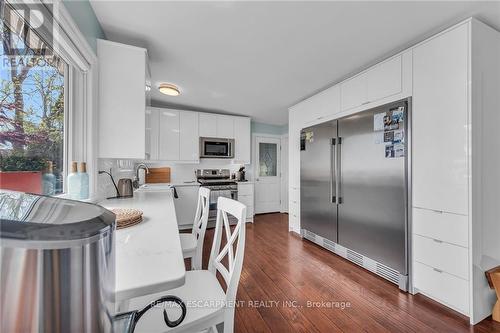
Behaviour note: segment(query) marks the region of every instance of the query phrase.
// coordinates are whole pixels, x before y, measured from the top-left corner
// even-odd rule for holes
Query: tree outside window
[[[2,9],[0,57],[2,63],[0,69],[0,166],[1,188],[5,188],[52,195],[63,192],[64,158],[65,105],[64,101],[66,64],[50,48],[24,21],[15,11],[6,6]]]

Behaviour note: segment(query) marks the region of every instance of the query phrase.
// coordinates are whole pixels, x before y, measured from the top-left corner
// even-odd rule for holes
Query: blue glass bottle
[[[48,161],[47,164],[46,170],[44,172],[42,176],[42,184],[43,194],[46,195],[54,195],[56,190],[56,178],[54,174],[53,173],[53,165],[52,161]]]

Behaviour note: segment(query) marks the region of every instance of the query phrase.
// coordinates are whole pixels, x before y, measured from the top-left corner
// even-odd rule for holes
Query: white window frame
[[[53,7],[45,6],[47,13],[43,13],[53,17],[51,31],[46,31],[53,43],[52,47],[55,53],[68,64],[65,76],[65,86],[70,88],[69,92],[65,90],[65,103],[64,158],[64,176],[66,176],[72,161],[86,162],[89,176],[90,198],[96,197],[97,183],[97,159],[98,107],[98,63],[96,54],[89,44],[64,6],[61,0],[48,1],[34,0],[17,0],[13,3],[16,7],[23,6],[28,8],[34,4],[38,6],[45,4],[49,4]],[[66,182],[64,181],[64,190],[66,193]]]

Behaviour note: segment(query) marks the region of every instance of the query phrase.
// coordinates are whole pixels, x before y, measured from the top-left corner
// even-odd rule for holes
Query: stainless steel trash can
[[[90,332],[111,332],[114,313],[114,288],[115,274],[114,243],[115,215],[103,208],[96,205],[24,193],[0,190],[0,332]]]

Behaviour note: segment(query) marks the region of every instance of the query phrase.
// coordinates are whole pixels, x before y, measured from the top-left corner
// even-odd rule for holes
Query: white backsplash
[[[128,160],[106,159],[99,159],[98,165],[99,169],[109,172],[111,170],[116,183],[121,178],[134,178],[134,166],[138,163],[143,162],[149,167],[165,167],[167,166],[171,168],[171,183],[180,183],[195,180],[195,169],[229,169],[232,173],[236,172],[240,168],[241,164],[235,163],[231,163],[225,160],[217,159],[202,159],[200,163],[194,164],[172,163],[157,161],[140,161]],[[98,180],[98,195],[101,197],[108,197],[115,196],[116,192],[110,178],[107,174],[100,174]],[[252,165],[245,165],[246,179],[252,180]]]

